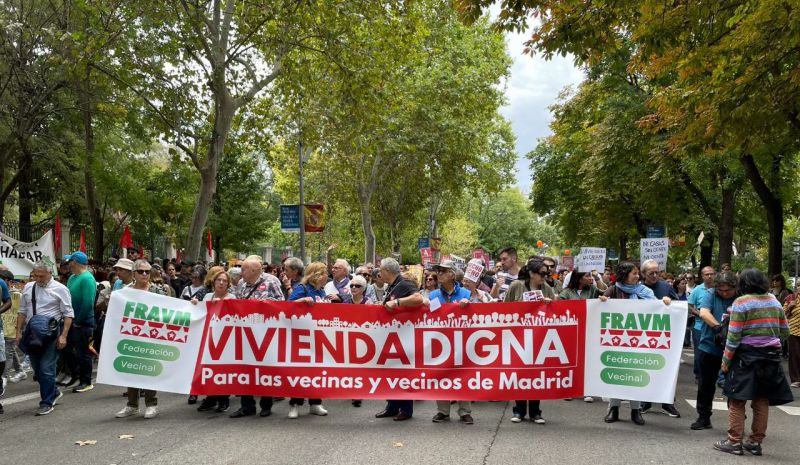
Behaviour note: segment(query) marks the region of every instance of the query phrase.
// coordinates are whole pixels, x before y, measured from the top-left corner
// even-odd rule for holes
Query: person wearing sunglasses
[[[167,295],[162,287],[152,283],[150,276],[151,266],[147,260],[143,259],[139,259],[134,262],[133,267],[133,275],[134,279],[132,283],[127,286],[130,288],[162,295]],[[139,411],[140,389],[129,387],[127,391],[127,405],[121,410],[116,413],[116,418],[123,418],[138,415]],[[157,401],[157,392],[153,390],[144,389],[145,403],[146,408],[144,414],[144,419],[150,419],[158,416]]]
[[[422,295],[425,299],[429,299],[430,293],[438,289],[438,278],[436,272],[429,272],[425,277],[425,281],[421,290]]]
[[[349,285],[352,297],[352,304],[364,304],[371,305],[375,303],[375,301],[366,295],[367,283],[364,277],[356,274],[351,280]]]
[[[537,258],[529,260],[521,269],[519,274],[519,278],[510,285],[504,299],[505,302],[515,302],[524,301],[527,294],[531,291],[540,291],[545,302],[549,302],[556,299],[553,288],[547,284],[546,279],[549,274],[549,268],[544,264],[543,260]],[[513,410],[511,421],[515,423],[519,423],[523,421],[526,415],[530,415],[530,419],[537,424],[546,424],[540,408],[540,400],[516,400]]]

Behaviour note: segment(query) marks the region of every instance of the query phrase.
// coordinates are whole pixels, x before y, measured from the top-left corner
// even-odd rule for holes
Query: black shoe
[[[251,416],[255,415],[255,412],[253,412],[245,411],[240,408],[228,416],[231,418],[239,418],[244,417]]]
[[[470,425],[474,424],[474,420],[472,416],[470,414],[466,414],[462,416],[461,417],[461,421],[465,424]]]
[[[631,419],[635,424],[640,425],[640,426],[645,424],[645,421],[642,415],[641,409],[632,409],[631,412]]]
[[[200,404],[197,409],[198,412],[202,412],[211,411],[215,409],[217,403],[216,400],[215,400],[210,397],[206,397]]]
[[[690,425],[691,430],[696,430],[711,429],[712,427],[711,423],[709,418],[698,418],[695,422]]]
[[[353,400],[352,402],[352,406],[355,407],[361,407],[362,403],[362,401],[360,400]]]
[[[439,412],[432,418],[432,422],[437,423],[441,423],[445,421],[449,421],[450,417],[449,415],[441,414],[443,413]]]
[[[663,404],[662,407],[663,412],[667,415],[672,418],[680,418],[680,414],[675,407],[674,404]]]
[[[228,411],[230,406],[230,403],[228,399],[224,399],[226,400],[220,400],[216,409],[217,414],[218,413],[222,413]]]
[[[375,418],[385,418],[394,417],[399,413],[395,412],[391,412],[387,410],[384,410],[380,412],[376,414],[375,413]]]
[[[652,404],[649,402],[642,402],[641,405],[641,413],[644,414],[650,411]]]
[[[1,403],[0,406],[0,414],[3,414],[4,413],[4,409]]]
[[[400,413],[396,415],[393,419],[393,421],[404,421],[412,418],[412,415],[409,414],[405,412],[400,412]]]
[[[610,407],[604,419],[604,422],[609,423],[617,422],[619,419],[619,407]]]
[[[189,405],[193,405],[197,403],[198,396],[194,395],[190,395],[188,399],[188,403]]]
[[[271,409],[261,409],[260,413],[259,414],[260,417],[267,417],[271,415],[272,414]]]
[[[760,443],[752,443],[748,441],[744,441],[742,444],[742,449],[748,452],[755,456],[762,456],[762,448]],[[0,405],[0,413],[2,413],[2,408]]]

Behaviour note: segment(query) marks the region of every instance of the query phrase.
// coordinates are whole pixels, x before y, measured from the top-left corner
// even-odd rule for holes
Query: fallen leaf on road
[[[97,442],[97,440],[82,440],[84,441],[79,440],[74,442],[76,443],[75,444],[80,446],[91,445],[95,445]]]
[[[126,434],[119,435],[118,439],[132,439],[135,437],[132,435],[127,434]]]
[[[403,447],[403,443],[401,442],[394,442],[392,447],[399,448]]]

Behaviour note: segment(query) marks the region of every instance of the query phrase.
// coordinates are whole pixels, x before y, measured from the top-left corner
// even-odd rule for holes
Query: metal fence
[[[21,224],[17,221],[3,221],[1,225],[3,233],[13,238],[23,242],[30,242],[42,236],[48,229],[51,229],[55,226],[52,220],[46,220],[38,223],[27,225]]]

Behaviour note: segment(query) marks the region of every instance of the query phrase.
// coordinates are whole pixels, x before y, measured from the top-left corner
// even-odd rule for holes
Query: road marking
[[[40,392],[33,392],[31,393],[15,396],[4,400],[1,402],[5,405],[12,405],[18,403],[40,398]]]
[[[717,410],[726,411],[728,410],[727,406],[727,402],[721,402],[715,401],[713,402],[712,403],[712,410]],[[692,408],[696,408],[696,400],[690,399],[685,399],[685,400]]]
[[[777,408],[781,410],[790,415],[796,416],[800,416],[800,407],[792,406],[777,406]]]

